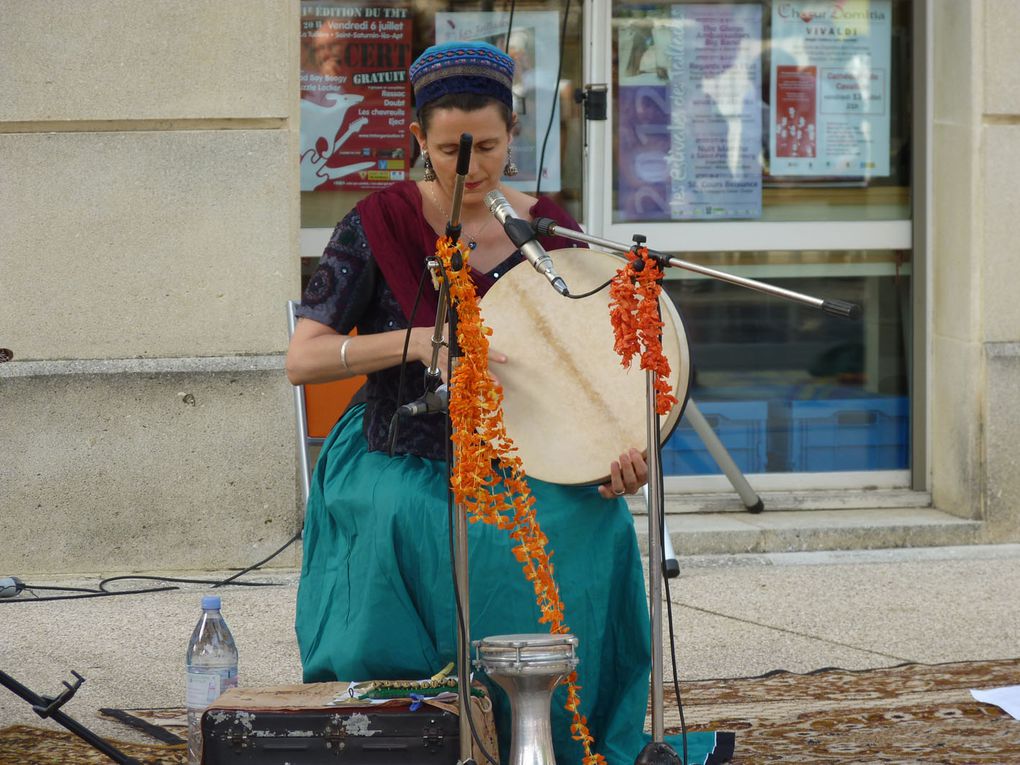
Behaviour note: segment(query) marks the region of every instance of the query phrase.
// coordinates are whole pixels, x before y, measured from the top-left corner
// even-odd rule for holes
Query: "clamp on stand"
[[[120,765],[142,765],[139,761],[125,755],[89,729],[60,710],[75,694],[86,679],[74,670],[71,674],[76,678],[73,684],[63,681],[64,690],[54,697],[41,696],[0,670],[0,683],[27,702],[32,706],[33,711],[43,719],[50,718],[76,735]]]

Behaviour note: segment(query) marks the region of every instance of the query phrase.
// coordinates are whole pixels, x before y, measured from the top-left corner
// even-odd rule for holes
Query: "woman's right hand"
[[[286,372],[291,383],[296,385],[327,382],[367,374],[399,365],[402,361],[406,330],[399,330],[361,335],[341,335],[329,326],[313,320],[302,318],[298,322],[290,342],[286,358]],[[408,350],[408,358],[428,363],[431,358],[431,330],[418,328],[412,331],[412,337]],[[441,362],[445,365],[445,354]]]
[[[286,358],[286,373],[293,385],[321,383],[369,373],[399,365],[402,361],[406,330],[394,330],[382,333],[353,336],[341,335],[330,327],[314,320],[302,318],[298,321],[290,342]],[[427,367],[432,363],[432,327],[416,327],[411,330],[407,359],[421,362]],[[437,364],[441,376],[445,381],[448,359],[448,350],[445,342],[438,352]],[[490,348],[489,362],[506,363],[506,356]]]
[[[433,346],[432,342],[434,327],[414,327],[411,331],[411,338],[408,351],[409,358],[420,362],[427,368],[431,366],[433,354]],[[448,345],[444,339],[444,343],[439,349],[436,362],[441,377],[445,381],[448,364]]]
[[[428,368],[432,361],[432,339],[434,328],[426,327],[414,327],[412,331],[412,337],[409,347],[409,357],[418,360]],[[449,360],[448,343],[445,339],[444,344],[439,350],[437,364],[441,376],[445,383]],[[507,356],[490,347],[488,357],[489,364],[503,364],[507,362]],[[490,376],[499,384],[498,376],[490,370]],[[448,324],[447,329],[443,336],[448,338]]]

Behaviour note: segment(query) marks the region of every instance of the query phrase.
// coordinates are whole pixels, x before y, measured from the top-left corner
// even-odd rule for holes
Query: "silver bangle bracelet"
[[[348,346],[354,337],[347,337],[340,346],[340,359],[342,367],[345,371],[349,371],[349,365],[347,359],[347,352]]]

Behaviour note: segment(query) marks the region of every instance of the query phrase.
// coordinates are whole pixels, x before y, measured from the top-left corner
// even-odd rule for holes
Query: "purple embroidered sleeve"
[[[317,268],[303,295],[302,303],[295,312],[297,316],[314,320],[331,327],[342,334],[346,334],[356,327],[360,335],[407,329],[407,322],[392,291],[378,273],[357,211],[352,211],[336,227]],[[397,406],[400,366],[370,374],[365,387],[366,401],[364,432],[370,451],[388,450],[389,422]],[[445,453],[445,426],[440,415],[428,415],[401,423],[395,452],[442,460]],[[407,365],[405,388],[400,397],[403,403],[414,400],[424,393],[424,366],[416,361]]]

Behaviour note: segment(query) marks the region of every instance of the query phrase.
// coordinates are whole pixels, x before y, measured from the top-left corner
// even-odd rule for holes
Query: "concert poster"
[[[435,20],[437,44],[456,41],[487,42],[508,53],[515,61],[515,76],[513,84],[513,107],[518,121],[513,132],[512,155],[520,173],[512,179],[504,179],[504,184],[522,191],[534,191],[541,164],[541,189],[544,193],[561,191],[561,175],[559,99],[556,89],[559,60],[559,13],[555,11],[528,11],[513,13],[513,25],[507,46],[507,31],[511,15],[503,12],[438,12]],[[552,117],[552,127],[545,138]],[[544,158],[542,154],[543,141],[545,145]]]
[[[409,8],[385,6],[373,7],[325,2],[302,2],[300,91],[300,182],[302,191],[375,190],[407,177],[409,159],[410,85],[406,72],[412,60],[412,17]]]
[[[752,219],[762,216],[762,189],[761,8],[753,5],[673,4],[670,17],[621,19],[617,23],[617,108],[614,216],[617,221]]]
[[[891,0],[784,0],[773,5],[771,50],[770,129],[770,176],[869,177],[890,175],[889,138],[890,133],[889,84],[891,34]]]

